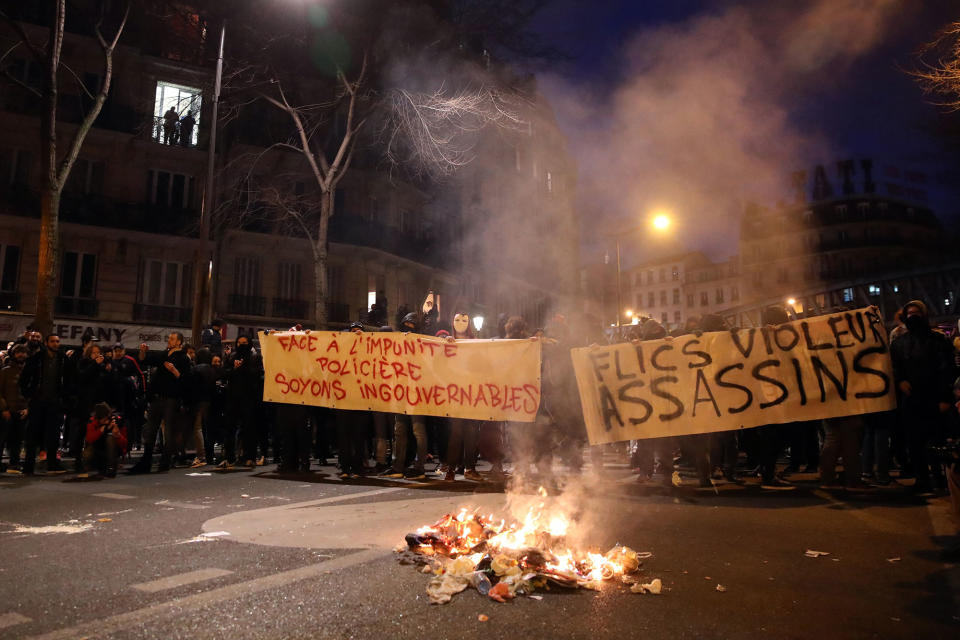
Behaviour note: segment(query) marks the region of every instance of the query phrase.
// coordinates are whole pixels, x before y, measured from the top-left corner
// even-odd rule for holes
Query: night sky
[[[744,82],[744,103],[761,94],[766,83],[773,87],[762,99],[783,112],[783,121],[770,128],[774,135],[783,132],[797,152],[784,155],[757,148],[757,158],[769,157],[768,167],[786,181],[792,171],[824,163],[831,179],[836,180],[836,161],[848,157],[875,159],[876,175],[891,166],[925,173],[928,203],[948,225],[955,225],[960,215],[957,197],[957,157],[937,126],[945,117],[940,109],[930,104],[917,85],[903,70],[915,66],[915,51],[952,20],[960,19],[959,3],[943,0],[835,0],[781,3],[687,0],[612,1],[588,3],[572,0],[561,0],[538,18],[537,29],[544,39],[566,54],[569,60],[537,68],[540,88],[553,105],[579,165],[578,194],[581,217],[592,219],[599,215],[606,223],[601,233],[633,226],[651,204],[633,197],[618,202],[605,180],[613,169],[620,183],[631,178],[630,169],[622,166],[624,157],[666,157],[670,182],[699,180],[689,158],[672,159],[675,141],[687,138],[669,135],[647,140],[643,126],[652,132],[661,124],[656,117],[627,136],[619,134],[612,107],[625,88],[650,71],[652,48],[676,41],[677,32],[696,43],[705,22],[747,24],[755,30],[741,50],[767,52],[773,55],[735,62],[732,82]],[[690,200],[676,214],[683,230],[670,244],[659,239],[657,249],[699,248],[718,258],[736,252],[736,215],[745,198],[770,205],[792,197],[785,183],[742,192],[733,184],[729,193],[713,193],[722,205],[713,208],[711,199]],[[839,54],[823,66],[794,75],[770,59],[780,55],[783,41],[806,18],[812,35],[829,33],[831,27],[855,40],[859,34],[875,32],[876,36],[853,55]],[[850,21],[831,13],[844,4],[858,9],[884,6],[882,17]],[[606,155],[596,149],[605,136],[631,140]],[[766,145],[761,133],[754,138],[727,140],[747,151]],[[596,225],[584,230],[585,253],[597,254]],[[663,177],[655,181],[639,180],[643,194],[662,189]],[[693,220],[708,221],[709,233],[693,233]],[[636,175],[648,174],[651,165],[633,159]],[[661,77],[654,76],[636,91],[661,86]],[[697,67],[696,50],[678,73]],[[662,96],[667,106],[653,107],[647,114],[659,115],[670,103],[669,93]],[[830,35],[813,49],[828,49]],[[704,112],[712,108],[709,96],[702,99]],[[756,167],[744,167],[746,181]],[[803,12],[814,13],[816,20],[802,17]],[[689,92],[678,94],[689,104]],[[711,140],[699,141],[709,149]]]

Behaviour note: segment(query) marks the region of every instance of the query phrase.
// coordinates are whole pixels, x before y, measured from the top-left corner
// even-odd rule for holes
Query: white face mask
[[[453,327],[457,335],[466,334],[469,326],[469,316],[465,314],[455,314],[453,321]]]

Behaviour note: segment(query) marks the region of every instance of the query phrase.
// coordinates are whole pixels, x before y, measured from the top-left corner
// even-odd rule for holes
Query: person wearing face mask
[[[926,305],[922,301],[912,300],[900,310],[907,331],[889,344],[898,396],[898,409],[915,478],[914,491],[922,494],[932,490],[931,472],[927,457],[927,447],[937,436],[942,415],[952,407],[952,384],[956,374],[950,340],[930,327]],[[943,478],[938,476],[938,482],[943,483]]]
[[[175,451],[175,429],[180,419],[180,408],[184,395],[182,380],[189,372],[191,364],[183,349],[183,335],[179,332],[171,332],[168,336],[168,346],[166,351],[156,356],[149,356],[147,343],[140,343],[138,360],[149,365],[156,365],[156,371],[150,378],[150,400],[144,432],[143,454],[140,460],[128,470],[128,474],[145,474],[151,471],[153,450],[158,430],[162,428],[163,441],[164,447],[158,467],[158,472],[169,471]]]
[[[225,375],[227,379],[224,425],[225,458],[218,467],[225,469],[232,468],[236,459],[235,441],[239,433],[245,467],[252,468],[256,466],[257,439],[256,420],[258,399],[262,397],[261,383],[262,367],[257,354],[248,336],[241,335],[237,338],[235,351],[228,356],[225,365]]]
[[[0,372],[0,459],[2,459],[3,448],[6,443],[9,453],[9,465],[5,468],[6,473],[13,475],[20,475],[20,455],[23,430],[28,414],[27,401],[23,396],[19,387],[19,378],[27,358],[27,347],[23,344],[17,344],[10,351],[10,359],[8,363]]]
[[[482,481],[482,476],[476,471],[477,449],[477,444],[479,433],[479,423],[475,420],[460,418],[448,418],[447,422],[448,434],[444,477],[444,481],[454,481],[458,468],[462,468],[465,480]],[[447,339],[451,341],[470,339],[476,339],[470,324],[470,317],[468,313],[460,311],[453,316],[452,324],[453,334]]]

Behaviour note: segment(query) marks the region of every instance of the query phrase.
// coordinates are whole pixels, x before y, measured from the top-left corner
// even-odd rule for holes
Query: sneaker
[[[260,456],[256,461],[256,466],[264,466],[265,464],[265,456]]]
[[[388,472],[392,467],[384,463],[377,463],[373,471],[375,475],[383,475]]]
[[[426,475],[423,469],[409,468],[402,475],[403,478],[410,480],[426,480]]]
[[[246,461],[245,462],[243,466],[249,468],[254,468],[256,465],[254,460],[250,459]]]
[[[453,482],[456,478],[456,474],[454,470],[453,469],[449,469],[444,475],[444,481],[449,482]]]
[[[399,479],[404,477],[404,473],[400,471],[397,471],[391,467],[381,473],[381,477]]]
[[[196,458],[189,467],[194,469],[203,467],[207,464],[205,460],[202,460],[198,458]]]
[[[474,469],[466,469],[463,474],[465,479],[478,482],[483,481],[483,476],[478,472]]]
[[[85,479],[90,477],[90,474],[87,472],[83,472],[76,475],[76,478],[81,479]]]
[[[234,465],[227,460],[222,460],[217,466],[218,469],[229,470],[234,468]]]
[[[785,481],[779,478],[774,478],[773,480],[768,482],[764,481],[760,485],[762,489],[769,490],[787,491],[796,489],[796,486]]]
[[[5,473],[8,475],[16,476],[20,476],[23,475],[20,469],[12,467],[6,469]]]
[[[350,478],[350,474],[347,472],[342,472],[338,474],[338,477],[342,480],[344,480]]]

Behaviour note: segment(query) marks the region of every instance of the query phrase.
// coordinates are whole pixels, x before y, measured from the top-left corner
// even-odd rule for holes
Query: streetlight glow
[[[792,306],[796,304],[796,300],[794,298],[790,298],[787,300],[787,304]]]
[[[664,213],[658,213],[653,216],[652,223],[653,227],[658,230],[663,231],[669,228],[671,224],[671,220],[668,214]]]
[[[629,309],[628,308],[625,312],[625,314],[627,318],[631,318],[633,315],[633,311]]]

